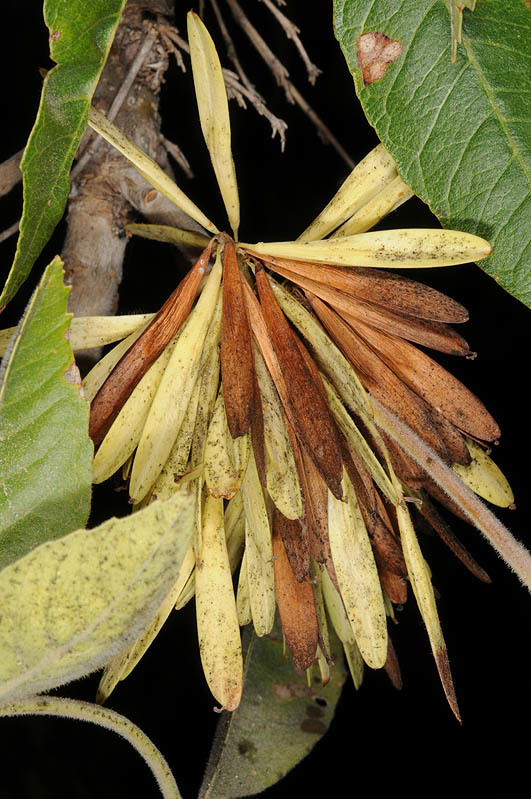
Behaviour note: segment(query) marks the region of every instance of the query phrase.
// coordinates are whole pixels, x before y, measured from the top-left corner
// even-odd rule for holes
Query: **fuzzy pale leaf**
[[[227,95],[221,67],[215,46],[206,28],[199,17],[193,12],[189,12],[187,18],[191,63],[202,131],[207,145],[234,237],[237,238],[240,216],[239,197],[234,163],[231,148],[231,134]]]
[[[487,241],[475,235],[452,230],[428,229],[399,229],[394,230],[370,232],[321,241],[287,242],[264,242],[240,245],[252,253],[345,266],[411,268],[456,265],[479,260],[490,255],[491,247]]]
[[[298,241],[309,241],[322,239],[359,210],[392,181],[397,175],[396,165],[392,157],[387,151],[382,143],[381,143],[358,163],[329,203],[305,231],[298,237]]]
[[[207,230],[216,233],[217,229],[214,225],[161,168],[161,167],[115,126],[100,112],[92,106],[89,111],[89,125],[100,135],[131,162],[152,186]]]
[[[343,483],[346,502],[338,500],[329,492],[328,496],[329,528],[330,544],[334,565],[346,612],[353,629],[354,635],[365,661],[371,668],[380,668],[384,666],[387,657],[388,643],[385,608],[378,573],[369,539],[353,487],[345,472]]]
[[[514,503],[514,496],[511,488],[506,478],[496,464],[479,445],[470,439],[466,439],[466,444],[472,458],[471,462],[467,467],[460,464],[453,464],[453,469],[470,489],[483,498],[500,507],[507,507]]]
[[[157,502],[131,516],[119,519],[113,518],[91,530],[79,530],[61,539],[45,543],[0,573],[0,694],[3,700],[22,697],[58,686],[93,671],[106,663],[136,637],[176,580],[191,536],[194,507],[194,496],[182,490],[168,503]]]

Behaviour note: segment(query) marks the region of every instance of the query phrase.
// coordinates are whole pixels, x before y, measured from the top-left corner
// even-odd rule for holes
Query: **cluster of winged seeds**
[[[209,235],[145,225],[131,226],[139,234],[196,245],[202,253],[157,315],[106,319],[107,338],[95,334],[97,319],[73,320],[72,341],[80,347],[123,338],[86,376],[83,389],[91,404],[90,432],[96,446],[94,481],[101,482],[122,468],[135,509],[185,490],[195,493],[195,518],[188,551],[177,582],[141,636],[106,668],[100,687],[100,701],[132,670],[174,606],[181,609],[195,594],[199,643],[205,675],[214,696],[229,711],[240,704],[243,671],[240,626],[252,623],[259,637],[271,631],[277,605],[287,645],[299,670],[317,663],[325,683],[330,673],[329,623],[341,639],[355,684],[360,684],[364,667],[385,668],[395,685],[401,676],[386,625],[395,605],[403,605],[411,588],[422,614],[447,698],[455,714],[459,715],[428,567],[420,550],[412,522],[421,514],[463,562],[480,580],[490,579],[448,528],[432,499],[475,524],[529,584],[529,556],[476,497],[475,493],[504,508],[514,502],[508,483],[488,455],[487,445],[499,437],[499,427],[479,400],[417,346],[470,357],[469,345],[449,325],[467,321],[466,309],[435,290],[381,268],[459,264],[488,256],[490,244],[470,234],[439,230],[366,231],[411,195],[382,144],[357,166],[331,202],[296,242],[247,244],[238,241],[239,207],[225,88],[215,48],[200,19],[189,14],[191,58],[202,127],[234,235],[223,234],[152,162],[94,109],[89,123],[131,160],[153,184],[202,225]],[[232,574],[240,568],[236,592]]]

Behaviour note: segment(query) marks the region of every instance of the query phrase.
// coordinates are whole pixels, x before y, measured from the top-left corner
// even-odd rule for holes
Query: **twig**
[[[270,112],[261,96],[254,88],[250,89],[243,85],[236,74],[230,70],[224,68],[222,70],[229,98],[235,98],[241,107],[246,108],[245,97],[254,106],[257,112],[268,120],[272,129],[272,138],[278,133],[279,135],[282,151],[284,150],[285,142],[285,132],[287,128],[287,123]],[[185,52],[189,55],[189,49],[188,45],[177,33],[174,28],[171,31],[167,28],[167,33],[176,44]]]
[[[161,38],[168,51],[174,55],[177,65],[181,70],[182,72],[186,72],[186,67],[180,51],[175,45],[167,34],[167,30],[172,26],[163,26],[165,27],[160,29]]]
[[[210,0],[213,9],[219,26],[226,45],[228,56],[234,65],[242,83],[250,90],[255,90],[254,86],[248,78],[241,65],[232,39],[221,14],[217,0]]]
[[[182,218],[183,213],[155,191],[128,161],[111,148],[101,147],[75,181],[69,198],[66,235],[61,254],[65,265],[66,281],[72,285],[68,309],[79,315],[103,315],[115,313],[118,301],[118,289],[122,276],[124,257],[129,238],[124,235],[124,227],[136,214],[133,209],[145,215],[146,221],[189,228],[191,220]],[[124,134],[141,143],[144,150],[170,173],[166,150],[163,146],[158,109],[159,91],[168,61],[167,52],[161,40],[157,38],[147,54],[117,117]],[[97,100],[105,109],[112,106],[117,90],[125,81],[133,63],[152,28],[147,29],[144,14],[145,3],[140,0],[131,0],[126,5],[112,47],[95,94]],[[168,23],[174,0],[157,0],[156,30]],[[99,357],[97,352],[91,349],[83,359],[85,366]]]
[[[6,194],[21,180],[22,174],[20,170],[20,164],[24,150],[22,149],[4,161],[0,166],[0,196],[4,196]]]
[[[298,91],[296,87],[292,85],[291,90],[295,101],[314,124],[317,128],[319,135],[326,141],[331,144],[345,162],[346,162],[350,169],[354,168],[356,164],[351,158],[334,135],[326,125]]]
[[[190,179],[194,178],[194,174],[186,157],[179,146],[162,135],[162,141],[167,151],[168,151]]]
[[[158,36],[158,31],[153,26],[146,36],[135,57],[119,89],[114,98],[107,115],[110,121],[114,120],[128,94],[139,71]],[[71,182],[77,177],[101,146],[101,139],[91,147],[95,135],[92,131],[87,134],[84,142],[80,147],[78,151],[80,155],[75,166],[71,171],[70,176]],[[8,187],[4,193],[2,190],[4,174],[1,170],[3,166],[18,158],[17,169],[24,150],[13,156],[0,167],[0,196],[8,191],[23,176],[18,169],[19,177],[9,185],[8,170],[6,169],[5,183]],[[18,231],[20,220],[19,220],[0,234],[0,243]]]
[[[131,744],[146,762],[157,782],[164,799],[180,799],[180,794],[170,769],[162,754],[142,730],[126,717],[110,709],[92,703],[55,696],[32,696],[4,704],[0,708],[0,717],[32,715],[37,716],[42,715],[76,719],[80,721],[89,722],[110,730],[121,736]]]
[[[278,84],[284,90],[288,102],[293,103],[294,101],[291,91],[291,84],[289,80],[289,72],[274,54],[240,7],[236,0],[226,0],[236,21],[245,32],[272,72]]]
[[[115,96],[107,114],[107,118],[111,121],[115,119],[133,84],[136,77],[153,45],[158,37],[158,31],[155,27],[151,27],[137,53],[118,91]],[[91,158],[98,150],[102,143],[101,139],[92,147],[89,150],[89,145],[95,135],[91,132],[86,141],[83,150],[83,154],[78,160],[76,165],[71,172],[71,180],[75,179],[83,169]]]
[[[352,170],[355,164],[331,132],[292,83],[289,79],[289,72],[274,54],[239,6],[237,0],[227,0],[236,21],[248,35],[251,41],[272,72],[277,82],[283,88],[289,102],[296,103],[317,127],[319,133],[329,142]]]
[[[285,132],[288,127],[287,123],[270,112],[260,94],[254,89],[251,90],[241,84],[236,75],[229,70],[224,69],[223,72],[229,98],[233,96],[242,107],[246,107],[243,98],[246,97],[258,113],[266,118],[271,126],[273,139],[278,132],[280,140],[281,151],[284,151],[286,140]]]
[[[107,114],[110,121],[115,119],[133,84],[135,79],[152,47],[159,35],[156,27],[151,26],[130,67],[118,91],[115,96]],[[101,139],[93,144],[94,134],[91,130],[86,136],[85,140],[78,150],[79,157],[76,164],[71,171],[70,176],[71,181],[75,180],[101,146]],[[19,220],[0,234],[0,243],[18,231],[21,220]],[[7,161],[12,161],[22,155],[22,150]],[[182,163],[180,159],[172,152],[178,162]],[[0,171],[0,188],[2,174]],[[15,185],[16,181],[11,185]]]
[[[375,422],[378,428],[393,439],[405,453],[417,462],[460,509],[470,522],[480,531],[510,568],[517,574],[523,584],[531,591],[531,555],[520,542],[516,540],[497,518],[462,481],[422,439],[371,394],[370,400],[373,407]]]
[[[147,56],[158,37],[158,29],[154,26],[150,26],[150,29],[138,51],[129,69],[127,74],[118,91],[111,105],[107,114],[107,118],[111,121],[113,121],[126,98],[138,73],[142,67]]]
[[[17,220],[14,224],[0,233],[0,243],[1,243],[9,238],[19,230],[20,220]]]
[[[285,32],[288,39],[292,40],[297,48],[308,72],[308,80],[314,86],[317,76],[323,72],[315,65],[311,61],[299,37],[300,29],[282,12],[273,4],[271,0],[258,0],[264,4],[278,21]]]

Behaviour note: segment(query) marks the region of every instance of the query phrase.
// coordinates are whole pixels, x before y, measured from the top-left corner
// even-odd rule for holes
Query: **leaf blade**
[[[335,660],[329,684],[309,689],[305,675],[296,675],[291,662],[284,658],[280,625],[278,619],[270,636],[259,638],[253,635],[246,654],[243,698],[239,708],[229,717],[220,721],[213,750],[199,794],[200,799],[234,799],[259,793],[274,784],[306,756],[329,727],[346,675],[340,644],[334,635],[331,641],[331,652]],[[326,707],[315,704],[317,698],[326,699]],[[316,706],[323,712],[315,713]]]
[[[0,692],[3,698],[15,698],[50,689],[96,669],[103,665],[135,638],[176,580],[191,536],[195,503],[194,495],[181,491],[166,503],[157,502],[129,517],[110,520],[91,530],[78,530],[57,541],[49,541],[0,572],[0,596],[4,613],[0,621]]]
[[[187,27],[193,76],[201,126],[233,233],[237,240],[240,217],[240,208],[237,181],[231,146],[231,133],[227,94],[220,62],[214,43],[208,31],[197,14],[189,12],[187,16]]]
[[[267,255],[282,258],[316,262],[346,267],[350,266],[408,268],[458,265],[488,257],[491,252],[491,245],[483,238],[453,229],[444,230],[434,229],[405,229],[374,231],[335,238],[313,241],[277,242],[261,242],[254,244],[240,244],[252,255]]]
[[[15,336],[13,347],[4,360],[3,379],[0,388],[0,463],[3,489],[0,493],[0,567],[6,566],[44,541],[64,535],[86,523],[90,507],[92,447],[88,438],[88,405],[80,395],[78,385],[69,382],[70,369],[75,364],[72,351],[66,336],[72,316],[66,312],[69,290],[63,284],[63,271],[60,259],[56,258],[47,268]]]
[[[335,29],[368,119],[396,161],[401,175],[448,228],[457,228],[487,237],[493,245],[494,253],[480,265],[520,301],[530,304],[531,246],[527,221],[531,212],[530,174],[531,170],[530,113],[524,97],[531,89],[525,44],[529,39],[530,19],[524,3],[499,4],[494,0],[485,0],[463,19],[463,42],[454,65],[450,63],[449,17],[444,4],[434,0],[424,0],[413,4],[398,0],[335,0]],[[357,64],[356,41],[364,31],[378,30],[402,42],[403,56],[389,67],[383,79],[365,87]]]
[[[87,5],[83,0],[73,0],[67,4],[54,0],[44,2],[44,17],[50,32],[50,56],[58,64],[45,76],[38,114],[20,165],[24,182],[24,205],[16,254],[6,284],[0,297],[0,310],[8,303],[26,279],[33,265],[63,214],[70,188],[69,173],[73,159],[86,125],[90,102],[109,52],[126,0],[96,0]]]

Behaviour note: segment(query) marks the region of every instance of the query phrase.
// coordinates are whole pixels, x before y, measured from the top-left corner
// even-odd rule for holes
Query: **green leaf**
[[[514,296],[531,305],[531,188],[530,184],[531,162],[531,73],[529,53],[531,14],[523,1],[480,0],[473,13],[464,11],[462,43],[458,48],[456,64],[451,64],[450,18],[444,0],[334,0],[335,28],[367,118],[397,162],[401,176],[430,207],[445,227],[472,232],[490,240],[494,253],[480,265]],[[402,44],[402,53],[387,69],[382,78],[364,86],[357,56],[357,42],[361,33],[380,32]]]
[[[66,336],[72,316],[66,312],[69,289],[64,286],[62,264],[57,257],[47,268],[6,353],[0,374],[0,568],[22,556],[44,541],[62,536],[86,524],[90,508],[92,444],[88,436],[88,404],[80,395],[80,385],[68,381],[74,378],[74,357]]]
[[[44,18],[50,33],[50,55],[57,65],[48,72],[44,81],[40,104],[35,124],[29,138],[20,167],[23,173],[24,193],[24,205],[16,254],[0,300],[0,310],[10,301],[27,277],[33,265],[63,214],[69,191],[69,174],[72,161],[86,126],[91,99],[107,57],[126,0],[68,0],[47,0],[44,4]]]
[[[49,689],[86,674],[104,665],[136,637],[176,580],[191,537],[195,503],[194,494],[182,489],[166,502],[155,502],[143,510],[122,519],[111,519],[92,530],[79,530],[57,541],[49,541],[0,572],[0,701],[16,699]]]
[[[247,651],[245,664],[243,698],[239,708],[232,714],[225,713],[220,720],[213,748],[199,795],[200,799],[233,799],[256,794],[276,783],[306,756],[328,729],[346,677],[341,644],[331,630],[330,643],[332,656],[335,662],[329,683],[323,687],[317,669],[312,670],[312,686],[308,686],[306,675],[297,675],[292,661],[284,656],[281,627],[278,618],[270,635],[259,639],[253,632]]]

